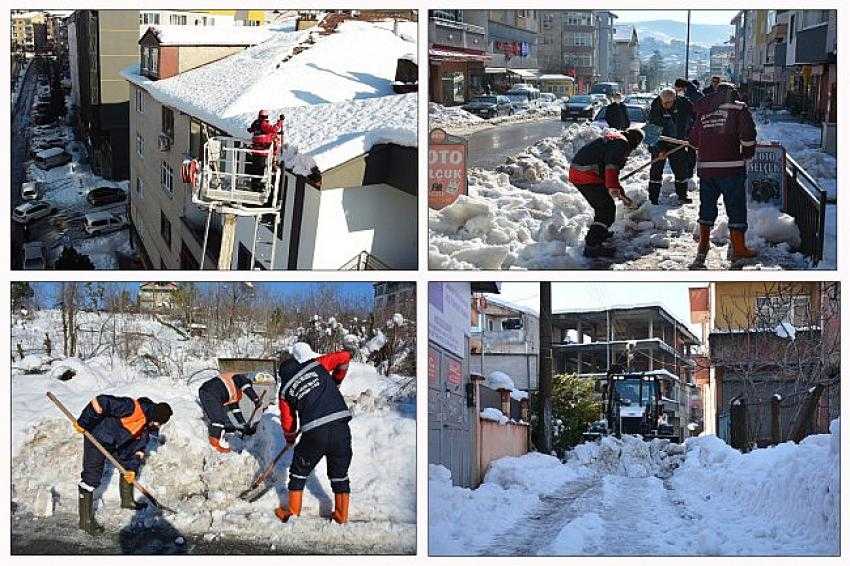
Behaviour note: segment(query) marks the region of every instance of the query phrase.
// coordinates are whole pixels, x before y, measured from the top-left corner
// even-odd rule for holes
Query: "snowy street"
[[[685,445],[667,444],[663,441],[644,442],[636,437],[606,438],[599,444],[580,444],[563,463],[535,452],[518,458],[504,458],[492,464],[482,485],[474,491],[451,486],[447,469],[431,465],[429,485],[430,517],[429,547],[432,554],[512,556],[547,555],[837,555],[839,547],[839,424],[834,421],[831,434],[808,437],[799,445],[788,443],[742,455],[712,435],[688,440]],[[475,519],[477,529],[454,529],[450,526]]]
[[[506,158],[520,152],[530,145],[543,138],[560,136],[565,125],[557,116],[536,121],[509,123],[504,124],[494,129],[477,131],[464,135],[468,142],[468,152],[467,161],[468,167],[493,168],[504,163]]]
[[[352,362],[340,390],[350,411],[353,458],[349,473],[352,491],[349,523],[341,527],[328,520],[335,501],[323,462],[319,464],[306,483],[302,516],[283,525],[272,511],[287,500],[286,480],[293,451],[286,453],[252,502],[237,497],[284,446],[277,403],[270,401],[253,436],[231,439],[233,452],[222,455],[209,446],[207,429],[198,399],[198,387],[213,375],[219,357],[261,357],[266,339],[255,334],[211,345],[206,339],[190,337],[148,315],[125,315],[116,320],[126,340],[140,341],[128,361],[99,348],[97,335],[106,319],[102,313],[81,313],[82,337],[80,358],[61,356],[62,329],[58,310],[43,310],[13,323],[12,341],[29,353],[12,364],[12,525],[13,553],[153,553],[306,554],[361,553],[405,554],[415,551],[416,491],[415,387],[408,376],[382,375],[373,364]],[[156,441],[152,439],[139,478],[161,502],[177,511],[158,515],[150,508],[134,512],[119,508],[118,475],[109,465],[95,499],[97,520],[108,530],[101,541],[77,529],[77,486],[81,467],[82,439],[44,395],[52,391],[76,416],[95,395],[144,396],[170,403],[175,413]],[[57,346],[50,356],[39,351],[46,332]],[[290,346],[294,337],[286,337],[278,347]]]
[[[660,204],[656,207],[647,201],[648,168],[623,183],[627,195],[636,203],[632,210],[617,202],[617,214],[610,243],[617,249],[615,257],[591,260],[583,256],[583,238],[593,218],[593,210],[566,178],[570,161],[579,148],[603,132],[592,124],[571,123],[556,137],[543,138],[494,167],[474,167],[469,170],[469,193],[441,210],[429,210],[429,262],[432,269],[647,269],[686,270],[696,254],[699,204],[698,178],[691,179],[689,196],[695,202],[681,206],[674,192],[672,172],[665,172]],[[747,244],[760,255],[742,267],[746,269],[810,269],[809,259],[794,250],[800,243],[800,233],[792,218],[781,212],[777,203],[757,203],[749,200]],[[779,140],[834,200],[837,196],[835,158],[817,149],[819,131],[815,126],[789,121],[770,114],[757,117],[758,139],[764,142]],[[712,247],[707,260],[708,269],[729,269],[727,216],[722,205],[712,233]],[[836,206],[828,206],[825,259],[816,267],[826,269],[835,267]],[[649,160],[649,151],[643,146],[631,155],[624,174]]]

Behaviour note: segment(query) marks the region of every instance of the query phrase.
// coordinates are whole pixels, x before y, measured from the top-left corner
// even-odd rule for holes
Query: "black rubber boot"
[[[650,181],[648,188],[648,194],[651,204],[655,205],[659,205],[659,200],[661,188],[661,182],[654,182]]]
[[[79,489],[79,528],[90,535],[97,535],[103,532],[103,527],[96,522],[94,514],[93,503],[93,493],[81,487]]]
[[[140,510],[147,507],[147,503],[143,502],[136,502],[134,495],[134,490],[133,485],[125,481],[122,476],[119,481],[119,488],[121,504],[121,509]]]
[[[690,204],[694,201],[688,197],[688,185],[687,181],[675,181],[675,189],[679,202],[683,204]]]

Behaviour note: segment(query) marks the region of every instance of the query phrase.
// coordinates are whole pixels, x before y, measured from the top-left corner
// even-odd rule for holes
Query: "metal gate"
[[[466,386],[468,378],[461,358],[434,344],[429,342],[428,359],[428,425],[429,429],[428,448],[428,464],[439,464],[450,470],[454,484],[465,487],[473,487],[472,459],[474,452],[472,438],[470,412],[467,406]]]

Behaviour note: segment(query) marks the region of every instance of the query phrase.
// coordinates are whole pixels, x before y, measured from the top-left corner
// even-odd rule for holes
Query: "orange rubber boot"
[[[335,509],[331,515],[332,520],[339,524],[343,524],[348,522],[350,495],[349,493],[335,493]]]
[[[287,522],[291,516],[299,516],[301,511],[303,491],[299,490],[293,490],[288,492],[288,501],[286,507],[282,506],[277,507],[274,513],[281,522]]]
[[[745,238],[745,232],[738,229],[732,229],[730,232],[730,236],[732,247],[732,261],[751,258],[758,256],[755,252],[746,247]]]
[[[213,436],[209,436],[208,439],[211,446],[217,451],[221,453],[228,453],[231,451],[229,447],[222,446],[220,443],[220,439]]]

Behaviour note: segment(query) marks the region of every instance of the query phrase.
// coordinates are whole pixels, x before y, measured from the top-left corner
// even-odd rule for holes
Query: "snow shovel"
[[[266,394],[265,390],[261,395],[257,404],[254,408],[246,423],[249,427],[254,418],[257,412],[262,405]],[[244,439],[245,435],[244,431],[240,432],[240,436]]]
[[[83,434],[109,461],[122,475],[126,473],[126,468],[88,431],[83,429]],[[178,514],[175,510],[168,507],[162,504],[155,498],[151,492],[136,480],[133,484],[157,510],[169,512],[173,514]],[[70,412],[50,391],[45,394],[69,420],[75,425],[77,421]]]
[[[680,145],[666,153],[663,158],[659,156],[649,161],[637,168],[624,175],[620,180],[622,182],[650,166],[654,163],[666,159],[670,155],[690,145],[686,142],[682,143],[680,139],[679,141]],[[670,138],[671,141],[675,138]]]
[[[276,465],[284,455],[294,444],[287,443],[284,447],[275,457],[272,461],[252,483],[248,488],[239,494],[239,498],[247,501],[252,502],[259,498],[265,491],[255,492],[256,488],[262,484],[273,472]]]

